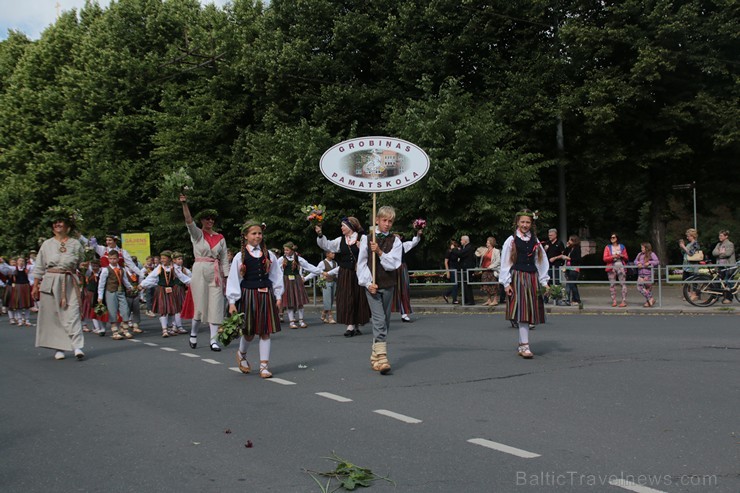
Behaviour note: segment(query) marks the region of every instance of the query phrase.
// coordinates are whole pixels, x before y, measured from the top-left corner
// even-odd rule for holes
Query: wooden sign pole
[[[376,236],[375,229],[376,231],[375,223],[377,212],[376,213],[377,201],[377,193],[373,191],[373,208],[371,221],[372,233],[372,241],[375,242],[376,240]],[[372,281],[374,285],[376,281],[376,253],[372,251]]]

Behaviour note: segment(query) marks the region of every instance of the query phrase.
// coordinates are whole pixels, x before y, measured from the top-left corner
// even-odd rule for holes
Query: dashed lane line
[[[198,358],[200,357],[196,354],[188,353],[179,353],[183,356],[189,357],[192,358]]]
[[[331,393],[327,392],[318,392],[315,394],[335,401],[344,403],[347,402],[352,402],[352,399],[351,399]]]
[[[534,458],[539,457],[542,455],[531,452],[513,447],[500,443],[481,438],[475,438],[467,440],[468,442],[502,452],[517,456],[523,458]]]
[[[161,347],[160,349],[164,351],[172,352],[176,352],[179,351],[175,348],[167,347]]]
[[[637,493],[664,493],[663,491],[655,489],[622,479],[614,479],[609,481],[610,485],[622,488]]]
[[[279,378],[271,377],[273,378],[265,379],[267,380],[274,383],[284,385],[296,385],[296,383],[291,381]]]
[[[202,361],[207,363],[215,365],[219,365],[223,363],[220,362],[212,359],[202,359]]]
[[[397,413],[387,410],[380,409],[378,410],[374,410],[375,413],[396,419],[403,422],[411,424],[415,424],[422,423],[422,420],[421,420],[401,414]]]

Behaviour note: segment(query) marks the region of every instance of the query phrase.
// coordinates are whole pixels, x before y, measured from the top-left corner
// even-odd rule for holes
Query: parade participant
[[[545,322],[545,312],[542,297],[538,295],[538,286],[542,286],[547,292],[549,279],[548,270],[549,263],[545,252],[536,236],[536,227],[534,221],[534,213],[525,209],[515,214],[514,225],[515,231],[504,243],[501,255],[501,267],[499,279],[507,294],[506,317],[519,331],[518,355],[526,359],[534,358],[529,345],[529,328]]]
[[[101,270],[98,286],[97,302],[106,304],[112,333],[111,337],[115,340],[129,339],[133,337],[129,330],[128,321],[130,313],[126,297],[126,291],[134,289],[119,264],[119,255],[117,250],[110,250],[107,255],[109,265]],[[121,332],[119,332],[118,323],[119,314],[122,321],[121,328]]]
[[[19,256],[14,261],[14,265],[5,268],[3,271],[7,279],[6,284],[7,284],[4,302],[8,309],[9,313],[9,322],[11,325],[26,326],[31,326],[30,317],[30,309],[34,306],[31,294],[30,273],[24,257]]]
[[[288,242],[283,245],[283,255],[278,259],[278,263],[283,273],[283,282],[284,288],[281,306],[287,310],[290,329],[305,328],[308,326],[304,319],[304,305],[308,303],[308,296],[305,288],[304,281],[303,271],[307,271],[312,274],[319,275],[323,273],[322,269],[313,266],[298,253],[296,245],[292,242]],[[296,323],[296,311],[298,318],[298,323]]]
[[[101,336],[105,336],[105,323],[108,319],[106,314],[104,322],[94,311],[98,293],[100,274],[100,263],[99,259],[94,259],[89,262],[89,267],[84,267],[85,261],[81,265],[80,279],[83,281],[81,306],[80,311],[83,324],[83,332],[87,321],[91,321],[93,327],[92,332]]]
[[[266,248],[263,234],[264,224],[250,219],[242,227],[241,250],[234,257],[229,274],[226,295],[229,301],[229,314],[240,312],[244,314],[241,338],[237,355],[237,363],[241,373],[250,373],[251,368],[246,358],[249,345],[255,336],[259,336],[259,352],[260,358],[259,375],[263,378],[269,378],[273,376],[269,369],[271,342],[270,335],[280,331],[279,313],[283,291],[283,276],[276,256]]]
[[[55,359],[60,360],[65,358],[64,351],[74,351],[75,358],[82,359],[85,355],[83,351],[84,338],[81,326],[80,309],[80,292],[75,272],[79,263],[83,260],[84,248],[81,242],[69,236],[76,227],[75,213],[56,206],[48,212],[48,219],[53,231],[53,237],[44,241],[39,251],[34,268],[34,284],[32,290],[32,297],[40,301],[35,346],[56,349]]]
[[[337,322],[347,325],[344,336],[349,337],[362,334],[358,327],[367,323],[371,317],[367,299],[357,280],[356,268],[359,251],[359,242],[363,234],[363,230],[358,220],[354,217],[343,217],[341,224],[342,236],[330,241],[323,236],[321,225],[314,227],[317,234],[317,244],[322,250],[335,252],[338,268],[336,272],[330,271],[332,275],[337,275],[337,294],[336,298],[337,314]]]
[[[151,272],[139,285],[139,290],[154,288],[153,305],[153,310],[159,317],[163,338],[178,335],[177,331],[169,328],[171,318],[173,319],[175,327],[181,327],[182,323],[180,317],[180,312],[182,307],[175,296],[173,287],[177,278],[185,284],[189,284],[190,279],[172,265],[172,253],[169,249],[160,253],[160,265]]]
[[[645,297],[646,301],[643,306],[646,307],[651,307],[655,304],[655,300],[652,295],[653,275],[653,269],[659,266],[660,262],[657,256],[652,250],[652,245],[646,241],[641,244],[641,251],[634,260],[634,264],[638,269],[637,288],[640,293]]]
[[[336,275],[330,273],[338,267],[335,259],[335,253],[330,251],[326,251],[324,260],[316,266],[322,269],[322,276],[325,282],[322,288],[322,295],[323,309],[321,319],[324,323],[331,324],[336,324],[332,313],[333,309],[334,297],[336,293]]]
[[[141,318],[141,301],[140,299],[141,293],[138,288],[138,285],[141,278],[138,274],[128,267],[125,267],[124,270],[126,277],[133,288],[126,291],[126,300],[129,310],[129,317],[127,321],[132,332],[136,334],[142,333],[144,331],[140,328]]]
[[[192,298],[188,303],[188,310],[183,317],[183,311],[190,286],[185,284],[176,277],[173,283],[173,293],[179,307],[181,307],[180,316],[180,324],[185,320],[191,320],[191,327],[194,314],[192,308]],[[176,250],[172,255],[172,266],[186,276],[192,280],[192,271],[184,266],[184,255]],[[181,325],[176,325],[174,320],[170,328],[179,334],[186,334],[190,332]]]
[[[220,351],[221,347],[217,343],[218,328],[223,321],[226,301],[224,294],[226,283],[225,277],[228,276],[230,267],[226,242],[223,235],[214,231],[214,227],[219,214],[213,209],[205,209],[197,214],[195,220],[200,222],[201,228],[196,225],[191,215],[185,195],[180,195],[184,218],[191,240],[195,261],[192,268],[192,279],[190,287],[190,293],[193,299],[193,311],[189,343],[191,348],[196,348],[197,344],[198,325],[200,321],[208,323],[210,332],[210,347],[212,351]]]
[[[627,307],[626,298],[627,293],[626,278],[626,272],[624,266],[630,261],[625,246],[619,242],[618,234],[613,233],[610,237],[610,244],[605,247],[603,253],[603,260],[606,265],[606,270],[610,285],[609,286],[613,308],[617,306],[616,290],[616,283],[618,279],[621,286],[621,302],[618,307]]]
[[[403,242],[403,235],[396,235],[402,243],[401,265],[396,273],[396,281],[391,312],[401,312],[401,320],[405,323],[411,323],[412,321],[409,316],[413,311],[410,304],[410,280],[408,271],[408,267],[405,261],[406,253],[419,244],[422,234],[422,229],[418,229],[412,240]]]
[[[105,246],[99,245],[96,238],[92,237],[89,242],[89,245],[94,248],[96,254],[100,257],[101,263],[101,269],[105,269],[108,265],[108,256],[111,251],[117,251],[119,255],[119,265],[128,267],[138,275],[141,276],[141,271],[137,264],[133,260],[129,252],[118,246],[119,236],[112,234],[108,234],[105,238]]]
[[[373,341],[370,360],[372,369],[384,375],[389,374],[391,367],[387,355],[387,339],[390,326],[391,308],[395,287],[395,277],[394,272],[400,267],[403,247],[401,240],[390,233],[396,214],[394,208],[389,206],[383,206],[378,209],[375,220],[375,231],[374,240],[363,236],[360,244],[357,268],[358,284],[366,289],[366,296],[371,313],[371,318],[373,329]],[[373,261],[375,265],[375,272],[373,276]]]

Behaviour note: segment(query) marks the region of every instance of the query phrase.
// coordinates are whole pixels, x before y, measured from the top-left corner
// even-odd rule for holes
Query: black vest
[[[240,283],[241,288],[246,289],[252,289],[272,287],[272,282],[269,278],[269,272],[265,269],[266,257],[267,253],[263,251],[263,256],[258,258],[253,257],[247,250],[242,258],[242,262],[246,267],[246,271]]]
[[[386,271],[381,265],[379,256],[375,255],[375,260],[376,265],[375,284],[380,288],[388,288],[396,286],[396,270],[390,271]],[[385,254],[392,250],[396,237],[391,234],[384,238],[376,237],[376,240],[380,248]],[[368,244],[368,266],[372,272],[372,253]]]
[[[521,239],[516,235],[514,235],[514,243],[517,253],[517,258],[515,263],[511,269],[524,272],[537,272],[537,268],[535,263],[537,254],[538,242],[535,236],[531,235],[529,240],[527,241]]]
[[[340,243],[340,249],[336,256],[336,261],[339,267],[342,268],[354,270],[356,265],[359,253],[359,241],[352,245],[351,246],[347,245],[346,241],[343,237]]]

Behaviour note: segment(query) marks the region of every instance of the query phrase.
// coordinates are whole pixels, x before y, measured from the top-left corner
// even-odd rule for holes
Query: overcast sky
[[[36,40],[44,29],[54,22],[57,14],[57,3],[61,12],[74,9],[79,9],[84,6],[85,0],[0,0],[0,41],[7,38],[9,29],[20,31],[24,33],[30,38]],[[228,0],[200,0],[202,4],[209,3],[224,5]],[[110,5],[110,0],[97,0],[102,7]]]

